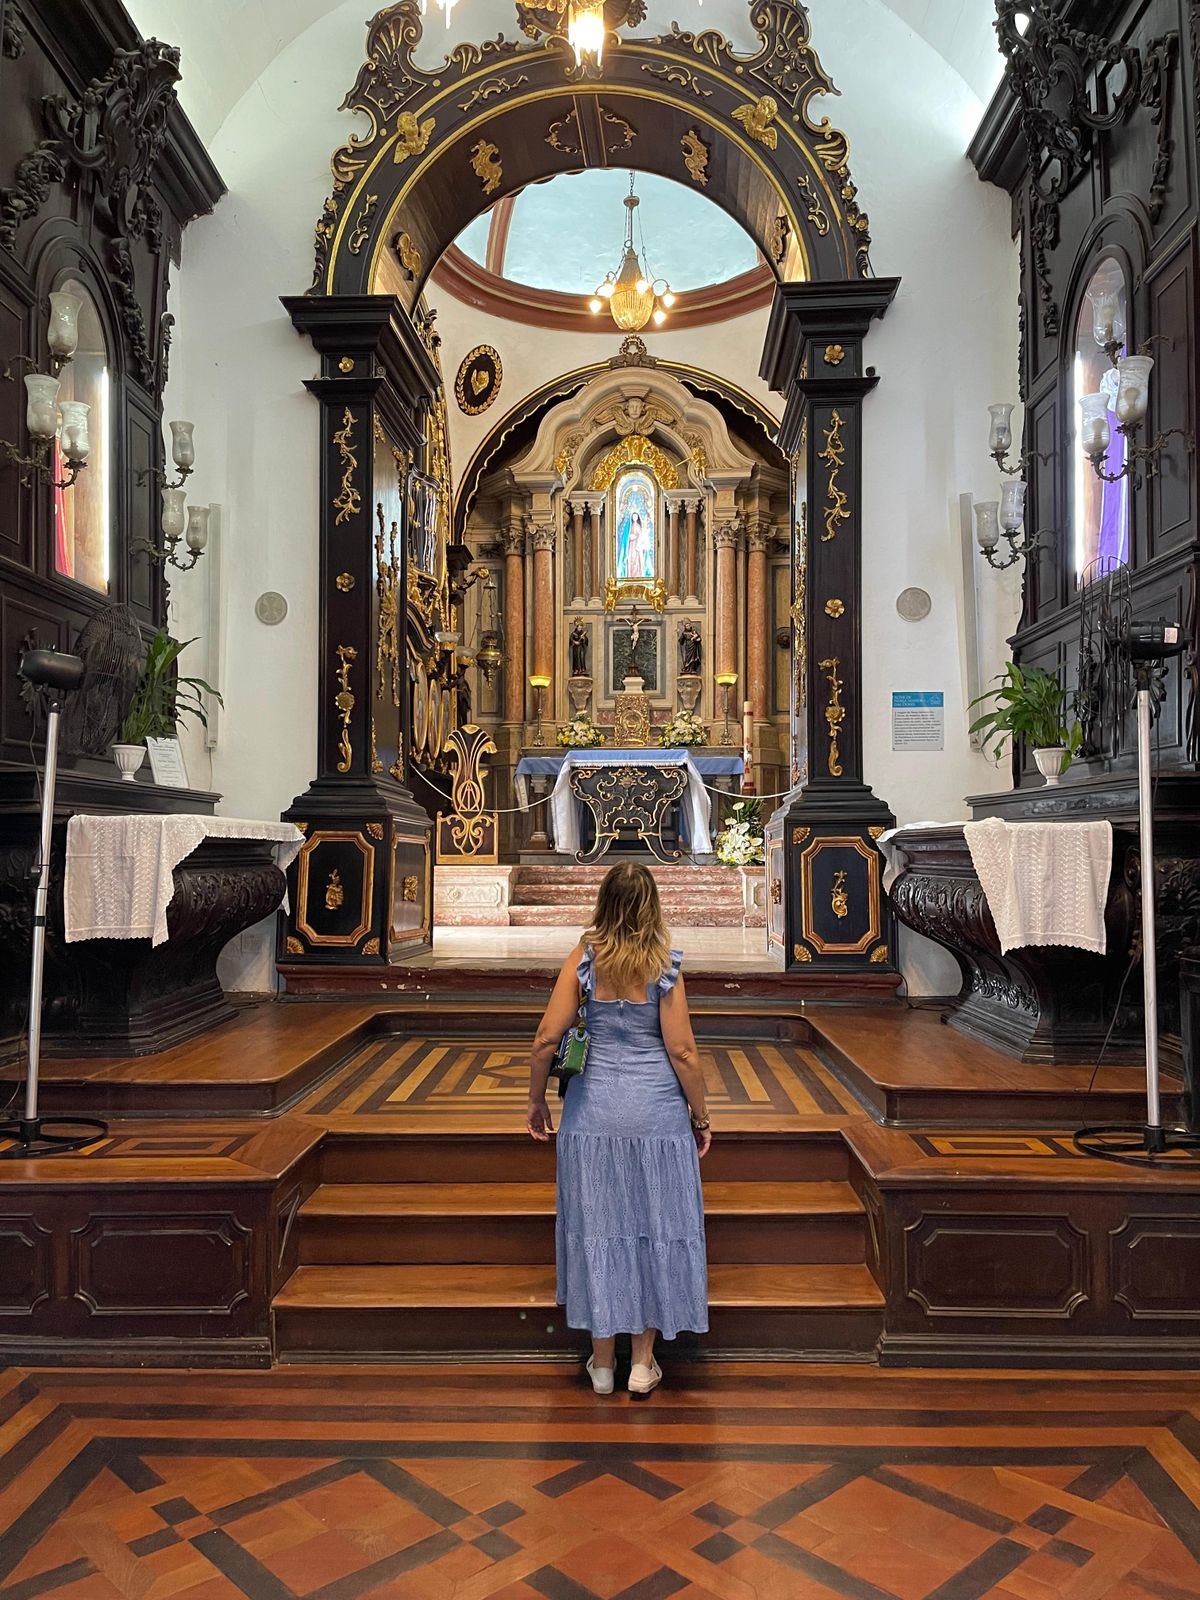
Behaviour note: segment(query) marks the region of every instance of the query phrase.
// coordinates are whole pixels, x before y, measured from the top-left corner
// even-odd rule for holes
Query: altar
[[[744,767],[742,757],[693,752],[683,748],[635,749],[571,749],[555,754],[522,756],[515,773],[518,803],[528,809],[530,780],[554,780],[548,808],[554,849],[583,861],[596,861],[620,838],[637,839],[661,862],[679,858],[663,835],[668,820],[674,820],[676,834],[694,857],[712,854],[713,797],[704,780],[741,777]],[[585,832],[595,835],[586,848],[580,848]]]

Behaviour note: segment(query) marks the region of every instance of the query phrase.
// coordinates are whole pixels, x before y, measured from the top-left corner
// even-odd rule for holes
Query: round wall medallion
[[[265,625],[274,626],[283,621],[288,611],[287,599],[280,593],[273,591],[266,591],[259,596],[255,603],[255,614],[258,620]]]
[[[896,601],[896,609],[900,616],[907,621],[921,621],[930,614],[932,602],[929,593],[920,587],[907,587],[899,594]]]
[[[469,415],[476,415],[486,410],[496,398],[500,389],[502,377],[502,364],[498,353],[493,347],[481,345],[469,352],[459,367],[455,382],[455,394],[460,410]]]

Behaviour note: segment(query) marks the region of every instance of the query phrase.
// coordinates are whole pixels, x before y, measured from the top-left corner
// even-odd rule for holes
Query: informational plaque
[[[892,696],[892,750],[897,751],[941,751],[944,747],[944,724],[945,720],[944,693],[940,691],[893,691]]]
[[[160,738],[148,737],[146,741],[153,779],[157,785],[187,789],[189,782],[179,738]]]

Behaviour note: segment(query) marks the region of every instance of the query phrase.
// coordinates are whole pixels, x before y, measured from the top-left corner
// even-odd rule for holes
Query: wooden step
[[[576,1350],[583,1341],[578,1331],[567,1328],[555,1300],[554,1267],[525,1265],[483,1266],[301,1265],[276,1296],[273,1307],[276,1347],[282,1357],[345,1356],[382,1358],[469,1351],[538,1354]],[[873,1348],[881,1327],[882,1294],[865,1265],[777,1265],[716,1264],[710,1268],[710,1332],[701,1345],[705,1351],[862,1352]]]
[[[300,1209],[299,1246],[301,1264],[550,1264],[554,1258],[555,1189],[553,1183],[485,1183],[338,1183],[321,1185]],[[846,1263],[864,1260],[865,1235],[862,1205],[847,1182],[720,1182],[705,1183],[705,1207],[709,1254],[711,1262]]]

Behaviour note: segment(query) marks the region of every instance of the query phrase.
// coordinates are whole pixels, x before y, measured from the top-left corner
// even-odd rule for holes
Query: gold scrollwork
[[[611,158],[630,148],[637,136],[637,131],[628,121],[600,105],[600,112],[602,127],[602,137],[606,157]],[[614,128],[616,137],[610,142],[603,130],[607,128]]]
[[[702,83],[693,71],[687,68],[671,64],[657,65],[643,64],[639,70],[665,83],[687,89],[698,97],[711,98],[713,91]]]
[[[401,670],[399,608],[400,586],[400,558],[397,547],[399,531],[395,520],[385,535],[385,516],[382,502],[377,502],[377,525],[375,537],[377,616],[376,697],[382,700],[389,689],[393,706],[399,709],[401,702]]]
[[[528,82],[528,75],[522,73],[511,80],[505,76],[489,80],[482,85],[475,88],[465,101],[459,103],[459,109],[465,112],[469,110],[477,103],[484,103],[501,95],[511,95],[522,85]]]
[[[708,182],[707,171],[710,153],[708,145],[703,141],[697,129],[693,128],[685,133],[680,141],[686,169],[693,180],[699,186],[706,187]]]
[[[368,195],[358,213],[347,239],[347,249],[351,255],[359,255],[370,237],[370,227],[378,202],[378,195]]]
[[[827,236],[830,230],[830,221],[819,196],[813,187],[811,180],[807,174],[802,174],[798,181],[798,186],[805,203],[807,219],[821,238]]]
[[[845,348],[839,343],[831,343],[824,348],[824,361],[826,365],[835,367],[841,364],[845,357]]]
[[[408,903],[415,903],[418,898],[420,881],[417,875],[410,875],[403,878],[402,883],[402,899]]]
[[[882,900],[878,853],[858,835],[826,835],[815,838],[803,851],[800,858],[800,934],[821,955],[863,955],[879,941],[882,932],[881,911]],[[856,880],[866,891],[866,925],[860,937],[841,940],[829,939],[818,924],[815,913],[816,906],[814,869],[819,856],[826,850],[835,851],[835,859],[844,859],[849,853],[865,862],[865,884],[861,878]],[[835,904],[833,908],[836,916],[842,917]],[[838,875],[835,871],[833,882],[836,888]]]
[[[798,962],[806,964],[813,962],[813,956],[811,951],[805,946],[799,943],[794,944],[794,959]]]
[[[335,585],[339,592],[346,593],[350,592],[355,586],[355,578],[349,571],[343,571],[336,576]]]
[[[365,956],[375,956],[380,954],[380,939],[376,936],[368,939],[361,947],[360,953]]]
[[[804,844],[810,835],[811,829],[806,826],[795,826],[792,831],[792,844],[798,846]]]
[[[871,964],[886,964],[889,960],[889,954],[888,947],[884,944],[879,944],[871,952],[869,959]]]
[[[823,658],[819,663],[820,668],[827,673],[827,678],[830,688],[830,696],[824,713],[828,728],[829,742],[827,769],[830,776],[841,777],[843,770],[840,762],[839,739],[846,711],[841,701],[841,690],[843,685],[838,673],[839,657]]]
[[[298,931],[312,947],[353,947],[370,929],[374,880],[375,854],[357,830],[316,830],[302,848],[298,858],[296,922]],[[312,866],[315,853],[327,844],[339,844],[352,847],[359,852],[362,861],[357,925],[346,933],[322,932],[311,925],[309,918]]]
[[[422,275],[423,258],[408,232],[402,231],[394,238],[394,248],[403,273],[410,283]]]
[[[678,472],[665,453],[644,435],[633,433],[618,442],[602,457],[593,474],[590,487],[594,491],[607,491],[621,467],[633,463],[640,463],[649,467],[663,489],[671,490],[679,488]]]
[[[396,119],[397,141],[393,151],[393,162],[399,164],[412,156],[422,154],[427,148],[435,126],[435,120],[433,116],[421,120],[413,111],[402,111]]]
[[[345,900],[345,894],[339,871],[335,868],[331,872],[327,881],[324,894],[325,909],[333,911],[341,908]]]
[[[827,616],[833,619],[840,618],[845,612],[845,603],[839,598],[833,597],[826,601],[824,609]]]
[[[768,149],[775,150],[778,144],[778,130],[774,125],[778,112],[778,104],[773,96],[763,95],[750,104],[735,109],[732,113],[733,118],[741,124],[747,134]]]
[[[302,941],[294,936],[290,935],[286,937],[286,953],[290,955],[303,955],[305,952],[305,947]]]
[[[836,407],[831,414],[830,426],[824,433],[825,445],[817,457],[828,466],[827,491],[827,501],[824,512],[825,533],[821,535],[821,542],[829,542],[835,538],[842,523],[849,520],[850,514],[848,497],[838,482],[839,474],[845,462],[845,449],[841,434],[843,419]]]
[[[494,143],[480,139],[471,151],[471,163],[472,169],[481,182],[484,195],[490,195],[498,188],[503,180],[503,171],[498,148]]]
[[[488,731],[472,724],[450,730],[443,747],[452,757],[452,811],[438,815],[437,860],[454,860],[465,857],[495,861],[497,814],[486,810],[485,782],[487,774],[486,757],[498,748]],[[485,853],[482,846],[490,834],[492,848]],[[448,839],[447,848],[443,847],[443,837]]]
[[[333,433],[333,440],[338,449],[343,469],[340,488],[332,503],[335,510],[335,526],[339,526],[360,512],[361,506],[361,494],[354,484],[354,474],[358,465],[358,459],[353,447],[355,427],[355,417],[348,405],[344,410],[342,427]]]
[[[353,757],[352,745],[349,731],[351,717],[356,701],[349,683],[351,665],[357,658],[357,650],[352,646],[340,644],[335,648],[339,663],[337,670],[340,688],[335,697],[335,705],[341,721],[341,728],[338,741],[339,759],[336,770],[342,774],[349,772]]]
[[[657,860],[664,863],[679,859],[679,850],[668,850],[662,836],[662,827],[670,808],[687,788],[687,770],[680,766],[647,766],[600,767],[580,766],[570,769],[569,779],[572,794],[590,808],[595,824],[595,841],[590,849],[576,852],[576,859],[582,862],[598,861],[625,829],[632,829]]]
[[[846,888],[847,871],[839,869],[835,872],[831,889],[831,908],[835,916],[841,919],[848,915],[848,896]]]
[[[665,609],[668,599],[665,582],[660,578],[649,580],[620,580],[610,575],[606,581],[604,599],[605,612],[613,612],[621,602],[643,600],[661,614]]]

